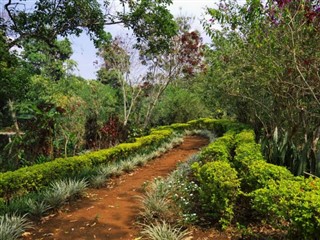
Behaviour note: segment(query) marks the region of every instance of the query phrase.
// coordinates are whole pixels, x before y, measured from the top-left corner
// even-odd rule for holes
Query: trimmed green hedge
[[[124,143],[112,148],[88,153],[83,155],[65,158],[58,158],[53,161],[22,168],[12,172],[11,171],[0,174],[0,197],[8,199],[15,195],[21,195],[31,191],[38,190],[50,184],[54,180],[65,178],[74,175],[76,175],[99,164],[126,158],[141,151],[147,151],[158,146],[164,141],[171,137],[174,130],[166,129],[164,130],[153,130],[150,135],[139,138],[137,138],[135,143]]]
[[[269,181],[266,187],[255,190],[250,195],[252,199],[252,205],[253,209],[265,217],[270,224],[277,228],[280,222],[286,221],[288,223],[287,228],[292,239],[317,239],[320,235],[320,179],[311,179],[313,178],[306,179],[302,177],[297,177],[291,180],[283,179],[279,181]]]
[[[292,179],[294,176],[289,170],[284,167],[268,163],[264,160],[261,150],[261,146],[255,142],[255,133],[251,130],[244,130],[235,136],[235,155],[233,161],[234,165],[239,173],[239,175],[242,180],[242,190],[246,192],[252,191],[256,189],[264,187],[268,182],[270,180]]]
[[[207,216],[211,217],[215,220],[218,221],[222,228],[226,228],[231,222],[233,218],[234,214],[234,209],[235,205],[240,189],[240,180],[238,179],[237,172],[228,162],[224,161],[215,161],[213,162],[208,162],[202,166],[197,162],[192,165],[192,169],[194,170],[194,174],[199,184],[199,195],[200,199],[201,207]]]
[[[199,160],[203,162],[213,161],[217,160],[224,161],[231,161],[232,157],[233,157],[232,154],[234,146],[234,140],[235,132],[233,131],[229,131],[226,133],[221,137],[216,140],[210,144],[206,148],[202,150],[199,156]]]
[[[238,127],[227,124],[224,126],[229,126],[232,130],[226,129],[221,123],[220,130],[227,130],[225,134],[200,152],[199,159],[199,163],[193,163],[194,175],[200,187],[199,194],[199,199],[205,215],[210,215],[224,227],[231,223],[236,212],[234,213],[235,206],[238,197],[239,203],[244,201],[249,204],[242,205],[247,211],[251,212],[265,222],[270,224],[276,228],[284,229],[288,230],[290,239],[317,239],[320,235],[320,179],[296,177],[285,167],[277,166],[266,162],[261,152],[261,146],[255,142],[255,135],[253,131],[242,126]],[[192,123],[201,127],[204,121]],[[241,181],[240,188],[236,185]],[[212,123],[215,121],[208,121]]]
[[[210,129],[216,131],[222,131],[222,129],[236,127],[237,124],[228,120],[218,120],[206,118],[192,121],[186,123],[178,123],[168,126],[164,126],[152,129],[150,135],[138,138],[132,143],[124,143],[112,148],[88,153],[78,156],[63,158],[58,158],[53,161],[22,168],[12,172],[10,171],[4,173],[0,173],[0,198],[9,199],[14,196],[18,195],[22,195],[28,192],[39,190],[44,187],[49,185],[54,180],[61,179],[78,174],[97,165],[126,158],[142,151],[149,151],[156,148],[158,146],[164,141],[170,138],[174,132],[181,132],[185,130],[201,129]]]

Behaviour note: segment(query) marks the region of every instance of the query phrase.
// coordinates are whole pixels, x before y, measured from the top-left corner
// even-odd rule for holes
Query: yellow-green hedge
[[[39,190],[43,187],[49,185],[54,180],[65,178],[71,175],[75,175],[80,173],[87,169],[92,168],[93,166],[125,158],[142,150],[155,147],[172,136],[174,130],[170,129],[163,130],[153,130],[150,135],[138,138],[134,143],[124,143],[108,149],[92,152],[78,156],[76,156],[65,158],[58,158],[53,161],[22,168],[15,171],[10,171],[0,174],[0,196],[7,199],[15,195],[19,195],[31,191]]]
[[[78,156],[63,158],[58,158],[53,161],[22,168],[15,171],[9,171],[4,173],[0,173],[0,198],[10,199],[13,196],[24,194],[28,192],[38,190],[50,184],[53,180],[62,179],[80,173],[97,165],[117,160],[126,158],[143,150],[155,148],[164,141],[172,137],[174,132],[181,132],[185,130],[200,129],[208,129],[216,131],[220,131],[224,129],[239,126],[235,123],[228,120],[218,120],[206,118],[192,121],[186,123],[178,123],[167,126],[159,127],[151,130],[151,134],[143,137],[137,138],[135,142],[131,143],[123,143],[111,148],[88,153]]]

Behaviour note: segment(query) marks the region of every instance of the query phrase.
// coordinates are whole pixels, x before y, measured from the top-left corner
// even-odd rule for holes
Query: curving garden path
[[[29,240],[47,239],[54,240],[92,240],[96,239],[103,240],[107,239],[110,240],[134,240],[139,233],[139,228],[136,224],[136,220],[139,214],[140,199],[139,198],[142,194],[142,187],[145,182],[159,176],[165,176],[176,168],[177,163],[185,160],[193,154],[199,151],[200,148],[208,144],[208,140],[204,138],[196,136],[187,136],[181,145],[171,150],[160,157],[151,161],[143,167],[139,168],[133,172],[111,179],[107,187],[100,189],[88,189],[87,196],[67,206],[58,213],[44,218],[42,222],[35,225],[33,230],[24,235],[24,239]]]

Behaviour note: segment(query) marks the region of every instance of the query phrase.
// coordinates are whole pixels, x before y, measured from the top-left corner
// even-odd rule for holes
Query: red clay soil
[[[29,240],[45,239],[66,240],[91,240],[95,239],[104,240],[118,240],[123,239],[128,240],[132,240],[139,236],[139,227],[135,224],[139,213],[140,201],[139,197],[142,193],[142,187],[145,182],[154,179],[155,177],[167,175],[176,168],[177,163],[185,160],[194,153],[198,152],[200,148],[208,144],[208,140],[201,137],[194,136],[190,136],[185,138],[184,142],[179,146],[166,153],[162,156],[151,161],[143,167],[139,168],[133,172],[111,180],[107,187],[100,189],[89,189],[85,197],[67,206],[61,211],[46,218],[41,223],[35,224],[34,229],[29,233],[25,234],[24,239]],[[213,239],[204,236],[200,238],[194,236],[188,239]],[[225,236],[217,236],[216,233],[214,239],[229,239]],[[201,236],[203,233],[195,230],[193,234]],[[210,236],[210,234],[205,235]]]

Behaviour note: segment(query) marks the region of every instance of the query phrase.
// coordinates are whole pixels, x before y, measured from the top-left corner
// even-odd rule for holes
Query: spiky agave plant
[[[136,167],[135,163],[129,160],[124,160],[126,161],[121,161],[119,164],[119,166],[122,170],[123,171],[128,173],[129,172],[133,171]]]
[[[58,208],[68,200],[71,198],[74,198],[80,196],[84,191],[87,188],[88,184],[85,179],[78,180],[72,179],[67,179],[65,180],[58,180],[54,182],[51,183],[49,189],[46,190],[43,195],[44,195],[44,201],[54,208]]]
[[[37,220],[38,220],[51,208],[48,203],[47,203],[43,200],[39,200],[30,198],[28,199],[27,199],[26,203],[28,206],[28,211],[31,217],[32,217]]]
[[[88,186],[88,182],[84,179],[67,179],[66,182],[66,187],[68,192],[69,198],[76,198],[82,196],[84,192],[87,188]]]
[[[12,215],[5,214],[4,216],[0,216],[0,240],[14,240],[20,238],[23,232],[27,229],[31,227],[31,223],[29,222],[25,216],[19,216],[14,214]]]
[[[155,219],[170,219],[172,214],[171,204],[169,196],[170,196],[170,190],[164,179],[160,178],[156,178],[146,186],[146,192],[142,198],[141,203],[142,201],[142,209],[141,214],[143,218],[147,221],[152,221]]]
[[[100,188],[106,185],[107,181],[107,177],[103,174],[99,174],[91,177],[89,182],[91,187],[98,188]]]
[[[143,231],[141,233],[149,239],[154,240],[182,240],[186,238],[190,233],[188,230],[184,230],[180,227],[174,227],[164,221],[160,222],[156,222],[155,224],[151,223],[150,225],[143,225],[144,227]]]

